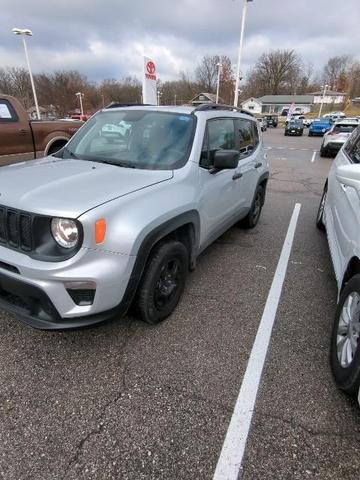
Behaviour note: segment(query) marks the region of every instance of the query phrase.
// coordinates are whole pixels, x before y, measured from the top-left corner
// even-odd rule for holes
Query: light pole
[[[37,116],[39,120],[41,119],[39,107],[36,92],[32,73],[31,68],[28,52],[25,37],[28,36],[32,36],[33,34],[31,30],[27,29],[13,28],[12,31],[15,35],[20,35],[22,39],[28,68],[31,84],[33,94]]]
[[[80,104],[80,107],[81,115],[84,115],[84,113],[82,99],[84,96],[84,94],[80,92],[78,92],[75,94],[79,100]]]
[[[216,99],[216,103],[218,103],[219,95],[220,79],[222,65],[221,63],[217,63],[218,71],[217,82]]]
[[[238,105],[239,83],[240,79],[240,70],[242,53],[243,45],[243,41],[245,25],[246,16],[247,8],[247,3],[254,0],[242,0],[244,1],[243,6],[242,16],[241,27],[238,57],[235,85],[234,106],[237,107]]]
[[[319,113],[319,118],[321,118],[321,115],[323,107],[325,97],[327,88],[329,88],[329,85],[325,85],[320,87],[323,88],[323,93],[321,99]]]

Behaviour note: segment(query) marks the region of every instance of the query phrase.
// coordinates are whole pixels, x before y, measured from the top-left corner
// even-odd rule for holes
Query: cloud
[[[160,76],[164,80],[177,78],[180,71],[193,72],[197,62],[206,54],[227,54],[236,64],[242,0],[178,0],[174,2],[167,0],[156,0],[152,2],[144,0],[75,0],[71,2],[50,2],[46,0],[2,0],[2,19],[0,31],[0,65],[26,65],[20,41],[10,33],[13,26],[32,28],[34,35],[28,42],[34,72],[62,69],[76,69],[88,76],[90,80],[100,80],[104,78],[119,78],[130,75],[141,76],[143,52],[156,59]],[[328,0],[254,0],[248,7],[243,60],[244,70],[250,67],[263,52],[276,48],[291,48],[296,50],[306,62],[310,62],[320,69],[330,56],[341,54],[357,56],[360,39],[360,30],[358,26],[359,0],[348,0],[337,4],[336,8],[330,8]]]

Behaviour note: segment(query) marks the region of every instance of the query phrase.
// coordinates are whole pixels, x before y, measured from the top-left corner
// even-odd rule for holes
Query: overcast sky
[[[100,80],[104,78],[119,78],[129,75],[141,75],[143,53],[149,55],[156,61],[158,73],[162,80],[176,79],[180,71],[192,73],[197,62],[206,54],[226,54],[236,63],[242,4],[241,0],[29,0],[1,0],[0,45],[0,66],[26,66],[21,41],[10,32],[13,27],[33,29],[34,36],[28,42],[34,72],[49,71],[60,69],[75,69],[87,75],[90,80]],[[271,49],[282,48],[296,49],[305,62],[311,62],[316,70],[321,68],[330,56],[348,54],[360,59],[360,0],[255,0],[248,5],[244,50],[244,71],[248,69],[260,54]]]

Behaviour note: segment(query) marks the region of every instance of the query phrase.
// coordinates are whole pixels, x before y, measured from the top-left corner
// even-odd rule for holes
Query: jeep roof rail
[[[111,103],[104,108],[107,109],[124,107],[128,107],[145,106],[151,106],[150,104],[132,103],[121,103],[113,102]]]
[[[237,107],[229,105],[213,103],[209,103],[207,104],[203,104],[195,108],[192,113],[199,111],[216,110],[222,110],[233,111],[248,115],[254,117],[252,113]]]

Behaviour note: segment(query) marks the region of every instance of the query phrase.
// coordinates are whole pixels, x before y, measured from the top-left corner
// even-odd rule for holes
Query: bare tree
[[[28,108],[33,105],[33,101],[30,80],[29,74],[27,70],[23,68],[19,67],[6,67],[0,69],[0,89],[3,93],[10,94],[15,96],[23,103],[26,108]]]
[[[220,63],[220,56],[216,55],[212,56],[206,55],[202,59],[196,68],[195,72],[195,76],[196,80],[199,85],[200,89],[206,92],[214,92],[216,88],[218,69],[217,63]]]
[[[232,64],[230,58],[226,56],[220,56],[220,62],[222,66],[221,70],[220,85],[220,89],[219,93],[221,98],[223,99],[225,103],[229,104],[233,103],[235,83],[235,77],[233,71]]]
[[[330,58],[326,64],[323,71],[323,81],[329,85],[334,89],[341,91],[346,91],[347,85],[347,78],[350,72],[352,62],[352,58],[347,55],[343,55],[339,56],[335,56]]]
[[[129,76],[121,80],[111,79],[107,79],[101,82],[98,88],[98,91],[101,97],[101,101],[105,106],[111,102],[128,103],[141,103],[141,84],[139,80],[134,77]]]
[[[253,89],[256,94],[267,94],[296,93],[298,82],[302,69],[301,59],[294,50],[276,50],[262,54],[256,63],[248,78],[248,84],[253,82]]]
[[[349,73],[348,82],[348,88],[347,93],[348,91],[349,98],[352,98],[360,96],[360,62],[358,61],[354,61],[351,66]]]
[[[204,56],[195,71],[195,77],[197,85],[197,92],[201,91],[206,92],[215,92],[216,90],[219,65],[221,63],[220,93],[219,91],[220,96],[226,103],[230,103],[232,99],[235,81],[230,58],[225,55],[221,56],[217,55],[211,56]]]

